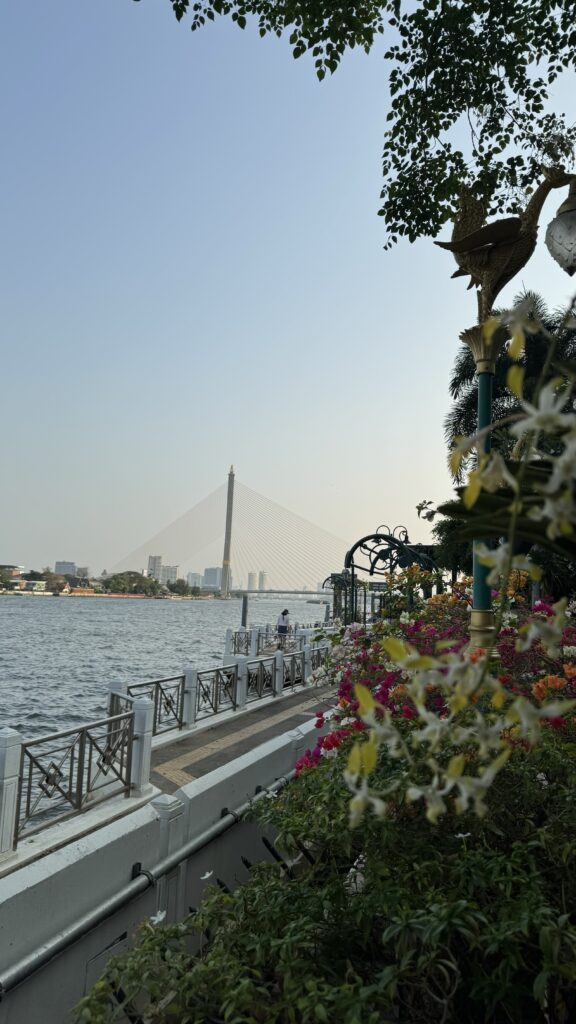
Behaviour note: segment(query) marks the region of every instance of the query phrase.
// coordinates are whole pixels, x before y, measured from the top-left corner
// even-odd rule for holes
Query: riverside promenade
[[[314,686],[288,695],[273,703],[267,702],[243,712],[223,715],[220,721],[212,719],[198,725],[197,729],[181,738],[172,734],[161,744],[153,747],[150,782],[165,793],[172,794],[181,787],[225,765],[269,740],[298,727],[313,719],[316,711],[329,711],[335,704],[335,690],[331,687]]]

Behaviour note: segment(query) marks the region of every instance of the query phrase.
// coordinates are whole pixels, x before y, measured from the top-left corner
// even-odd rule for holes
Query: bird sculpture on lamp
[[[476,287],[478,291],[478,321],[481,325],[490,317],[496,297],[500,292],[523,268],[530,258],[536,246],[539,218],[544,203],[551,190],[570,184],[574,177],[561,168],[543,168],[544,179],[537,187],[524,209],[516,216],[505,217],[491,223],[485,224],[485,208],[481,201],[474,198],[469,190],[462,190],[451,241],[447,242],[437,241],[433,244],[452,252],[458,266],[452,277],[469,276],[469,287]]]

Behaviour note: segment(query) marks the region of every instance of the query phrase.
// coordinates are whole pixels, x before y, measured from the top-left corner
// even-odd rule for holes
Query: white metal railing
[[[184,689],[185,677],[183,674],[178,676],[136,684],[127,684],[127,694],[132,697],[146,696],[153,702],[154,709],[153,716],[153,736],[160,735],[169,731],[182,729],[184,722]]]
[[[149,785],[153,705],[148,699],[136,699],[129,710],[77,727],[25,741],[16,730],[8,728],[0,729],[0,858],[16,848],[20,841],[46,828],[80,814],[107,800],[121,796],[140,795]]]
[[[316,637],[325,637],[335,631],[333,626],[318,622],[313,624],[290,626],[287,634],[279,634],[276,627],[269,624],[262,626],[253,626],[248,629],[243,627],[238,630],[229,629],[226,634],[225,657],[244,656],[254,657],[260,654],[270,653],[275,649],[290,650],[301,650],[306,643],[314,646],[325,641]]]
[[[270,656],[246,662],[246,702],[248,703],[261,698],[274,695],[274,688],[276,665],[276,660],[274,656]]]
[[[195,719],[206,715],[217,714],[223,710],[236,709],[237,705],[238,671],[238,665],[220,667],[196,672],[196,682]]]
[[[107,717],[78,727],[27,741],[14,729],[0,727],[0,858],[14,849],[19,841],[42,829],[81,813],[104,800],[123,795],[139,795],[149,786],[152,737],[192,727],[197,722],[225,711],[242,710],[249,703],[262,699],[272,700],[286,690],[303,686],[325,659],[331,647],[324,641],[313,646],[309,636],[298,637],[299,649],[275,651],[260,657],[235,656],[233,663],[206,670],[187,669],[183,675],[134,684],[113,684],[110,691]]]

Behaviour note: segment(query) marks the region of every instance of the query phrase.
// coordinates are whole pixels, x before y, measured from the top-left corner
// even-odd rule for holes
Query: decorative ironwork
[[[101,720],[80,728],[60,732],[23,743],[22,750],[18,793],[14,848],[20,839],[84,811],[88,807],[121,793],[129,794],[133,735],[133,714],[129,712]]]
[[[174,730],[182,729],[184,722],[183,716],[184,702],[184,675],[144,683],[130,684],[127,689],[130,697],[149,697],[154,703],[153,725],[153,735],[159,735]]]
[[[369,576],[380,575],[387,575],[399,568],[405,568],[417,563],[421,568],[438,571],[437,567],[431,556],[432,545],[412,544],[409,539],[408,532],[404,526],[396,527],[391,531],[386,525],[378,526],[377,532],[359,539],[347,553],[345,559],[345,569],[366,572]]]
[[[284,656],[283,660],[284,678],[283,684],[284,688],[292,688],[305,683],[305,657],[304,652],[295,652]]]
[[[251,638],[250,631],[243,630],[234,633],[232,640],[232,653],[239,655],[250,655],[250,646]]]
[[[432,557],[433,546],[410,542],[406,527],[398,526],[391,530],[387,525],[380,525],[375,533],[361,537],[345,555],[345,566],[341,576],[344,582],[346,599],[345,622],[355,621],[357,609],[357,594],[359,583],[357,576],[358,570],[371,577],[380,575],[389,576],[399,569],[403,569],[415,564],[424,569],[437,573],[440,580],[440,572]],[[364,622],[366,618],[366,604],[364,600]]]
[[[247,686],[246,701],[250,702],[264,697],[273,695],[274,691],[275,659],[272,655],[272,657],[258,659],[246,663],[247,677]]]
[[[201,671],[197,672],[197,703],[196,710],[197,716],[209,714],[216,714],[229,708],[236,709],[237,703],[238,665]]]
[[[325,663],[330,648],[326,646],[321,647],[312,647],[310,654],[311,664],[311,668],[313,672]]]
[[[283,634],[275,632],[269,633],[262,633],[258,635],[257,654],[268,653],[272,648],[286,652],[300,651],[303,645],[304,638],[293,633]]]

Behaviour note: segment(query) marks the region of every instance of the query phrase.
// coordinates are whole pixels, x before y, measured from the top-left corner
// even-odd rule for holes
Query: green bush
[[[231,894],[214,889],[198,912],[181,925],[165,929],[145,925],[138,948],[110,966],[105,979],[80,1007],[78,1020],[102,1024],[118,1018],[118,1003],[111,995],[118,987],[156,1022],[302,1024],[315,1021],[343,1024],[474,1022],[494,1024],[566,1024],[576,1016],[576,930],[571,909],[576,905],[576,777],[564,741],[550,728],[536,750],[518,748],[489,791],[487,816],[446,816],[432,826],[412,804],[400,803],[384,821],[367,815],[355,830],[348,829],[348,794],[342,784],[343,762],[350,744],[288,786],[277,799],[260,801],[256,815],[264,826],[278,829],[278,843],[288,865],[262,864],[252,869],[250,881]],[[382,751],[373,782],[389,778],[391,765]],[[203,938],[201,949],[193,958],[187,953],[192,936]]]

